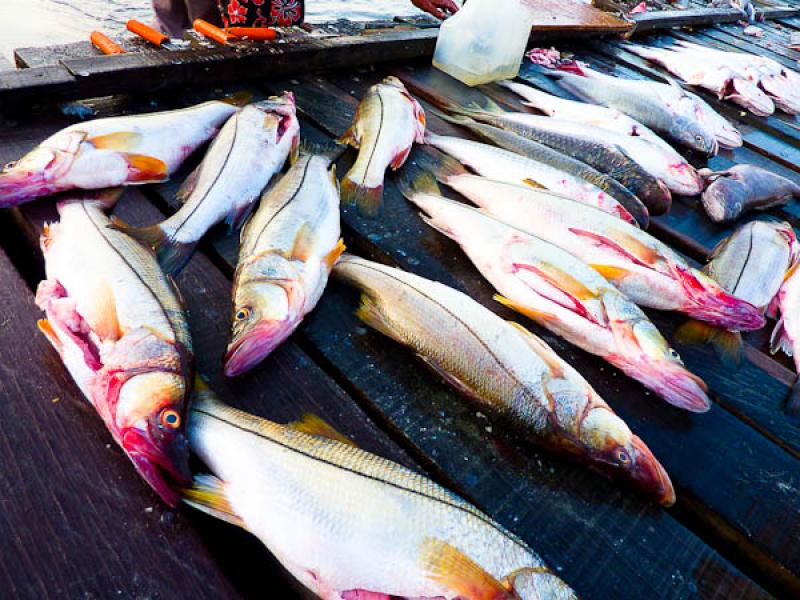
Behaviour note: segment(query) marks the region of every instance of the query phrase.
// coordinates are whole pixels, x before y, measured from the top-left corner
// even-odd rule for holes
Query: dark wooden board
[[[628,16],[636,25],[633,35],[655,29],[665,29],[675,27],[695,27],[713,25],[719,23],[732,23],[741,20],[742,16],[739,11],[731,8],[720,8],[716,9],[704,8],[696,8],[684,10],[646,12]],[[788,18],[796,16],[799,11],[795,8],[764,8],[757,11],[766,19]]]

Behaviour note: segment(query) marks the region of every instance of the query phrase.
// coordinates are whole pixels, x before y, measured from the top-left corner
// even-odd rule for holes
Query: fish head
[[[581,423],[581,441],[588,447],[594,466],[602,472],[614,478],[626,480],[650,497],[654,498],[662,505],[669,506],[675,503],[675,493],[669,477],[665,470],[642,440],[633,434],[621,418],[614,414],[609,407],[604,404],[591,408]]]
[[[7,164],[0,173],[0,207],[9,207],[41,195],[59,191],[64,188],[58,185],[58,180],[69,170],[77,154],[79,142],[74,148],[61,149],[52,147],[39,146],[14,163]]]
[[[697,270],[672,264],[673,275],[675,279],[683,287],[685,302],[680,309],[691,317],[731,331],[753,331],[761,328],[766,324],[766,320],[761,310],[749,303],[729,293],[711,278]]]
[[[292,333],[300,321],[304,295],[300,286],[289,280],[271,280],[257,279],[240,283],[236,286],[232,319],[232,334],[224,360],[224,368],[226,376],[233,377],[245,373],[257,365]]]
[[[746,79],[738,77],[730,77],[719,94],[722,99],[730,100],[743,107],[758,116],[769,116],[774,112],[775,106],[774,102],[756,85]]]
[[[710,407],[710,402],[706,394],[706,385],[701,379],[687,370],[678,354],[668,343],[653,323],[642,313],[640,309],[619,295],[615,296],[606,294],[604,304],[609,320],[609,324],[618,350],[607,359],[628,374],[635,374],[635,378],[657,393],[669,403],[693,412],[706,412]]]
[[[730,221],[738,217],[744,210],[750,195],[748,187],[736,175],[718,175],[713,177],[702,195],[701,200],[705,210],[710,218],[717,223]]]
[[[156,492],[171,506],[177,506],[181,498],[176,490],[191,483],[191,472],[189,468],[189,449],[185,429],[187,401],[188,393],[185,379],[177,373],[167,371],[154,370],[131,376],[122,384],[114,411],[112,429],[120,444],[140,474]]]
[[[694,119],[689,118],[683,115],[675,115],[673,121],[672,130],[674,137],[684,145],[707,155],[715,155],[718,150],[718,143],[714,134],[709,130],[703,127]]]
[[[265,127],[273,127],[276,133],[276,144],[290,144],[292,157],[296,157],[299,146],[300,134],[300,128],[296,113],[296,103],[294,95],[291,91],[287,91],[280,95],[270,97],[253,105],[265,114]]]

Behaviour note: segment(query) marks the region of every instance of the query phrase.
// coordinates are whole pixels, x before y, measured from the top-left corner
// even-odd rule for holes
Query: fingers
[[[451,0],[412,0],[412,3],[420,9],[439,19],[444,19],[448,16],[458,11],[458,6]]]
[[[446,10],[451,14],[456,13],[459,9],[458,4],[457,6],[453,0],[436,0],[438,6]]]

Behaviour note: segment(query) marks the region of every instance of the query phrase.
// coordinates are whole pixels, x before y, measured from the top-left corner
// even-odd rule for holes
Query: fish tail
[[[360,214],[367,217],[374,217],[378,215],[382,206],[383,188],[383,184],[373,187],[369,187],[358,184],[346,176],[341,182],[340,187],[340,194],[342,203],[346,205],[356,205]]]
[[[331,163],[335,162],[340,156],[346,152],[347,146],[341,144],[329,142],[312,142],[303,138],[299,145],[299,155],[318,155],[322,156]]]
[[[239,107],[243,107],[251,102],[254,94],[248,90],[240,90],[223,96],[220,101],[233,106]]]
[[[432,172],[423,168],[419,165],[410,164],[407,168],[402,171],[396,178],[397,185],[403,196],[410,200],[414,195],[428,193],[426,194],[442,195],[437,183],[437,179]]]
[[[153,249],[160,265],[166,274],[175,275],[185,266],[196,247],[196,243],[185,243],[177,242],[167,237],[166,233],[159,224],[145,227],[134,227],[116,218],[112,218],[111,228],[124,233],[135,239],[144,245]]]
[[[736,368],[741,361],[743,342],[740,333],[723,329],[698,320],[689,320],[676,329],[674,336],[679,343],[687,345],[711,344],[715,350],[722,363],[729,368]]]
[[[183,501],[201,511],[232,524],[245,528],[244,522],[234,511],[226,495],[224,482],[213,475],[195,475],[191,488],[183,490]]]
[[[785,411],[788,415],[795,416],[800,415],[800,379],[797,379],[791,389],[790,394],[786,404]]]

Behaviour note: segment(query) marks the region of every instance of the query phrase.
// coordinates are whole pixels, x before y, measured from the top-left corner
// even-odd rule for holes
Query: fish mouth
[[[298,320],[287,319],[282,321],[264,321],[260,322],[237,337],[229,344],[224,360],[224,372],[227,377],[236,377],[252,369],[271,353],[271,352],[291,335],[299,323]]]
[[[666,507],[674,505],[676,498],[675,491],[669,476],[664,468],[641,439],[634,435],[631,442],[633,467],[628,472],[631,479],[635,485],[649,496],[654,498],[662,505]]]
[[[708,388],[704,381],[681,365],[669,363],[651,364],[648,374],[639,369],[640,380],[667,402],[672,405],[691,412],[704,413],[711,409],[711,402],[707,394]]]
[[[671,177],[669,189],[679,194],[690,196],[698,194],[702,191],[703,187],[702,179],[697,172],[696,169],[687,163],[671,164],[666,167]]]
[[[728,81],[720,94],[723,99],[728,99],[742,106],[757,116],[768,116],[773,114],[775,107],[773,101],[763,92],[758,87],[747,81],[735,78]]]
[[[735,219],[742,212],[747,199],[748,192],[744,186],[735,179],[721,177],[714,180],[703,193],[701,199],[704,208],[711,220],[717,223],[721,223]]]
[[[42,174],[14,168],[0,172],[0,208],[10,208],[44,195],[48,195],[65,189],[54,184],[46,179]]]
[[[147,431],[137,428],[126,431],[122,436],[121,445],[134,465],[137,471],[158,495],[171,507],[176,507],[180,503],[181,495],[177,490],[189,486],[192,480],[192,475],[189,465],[189,459],[188,442],[182,433],[178,434],[166,444],[158,445]]]

